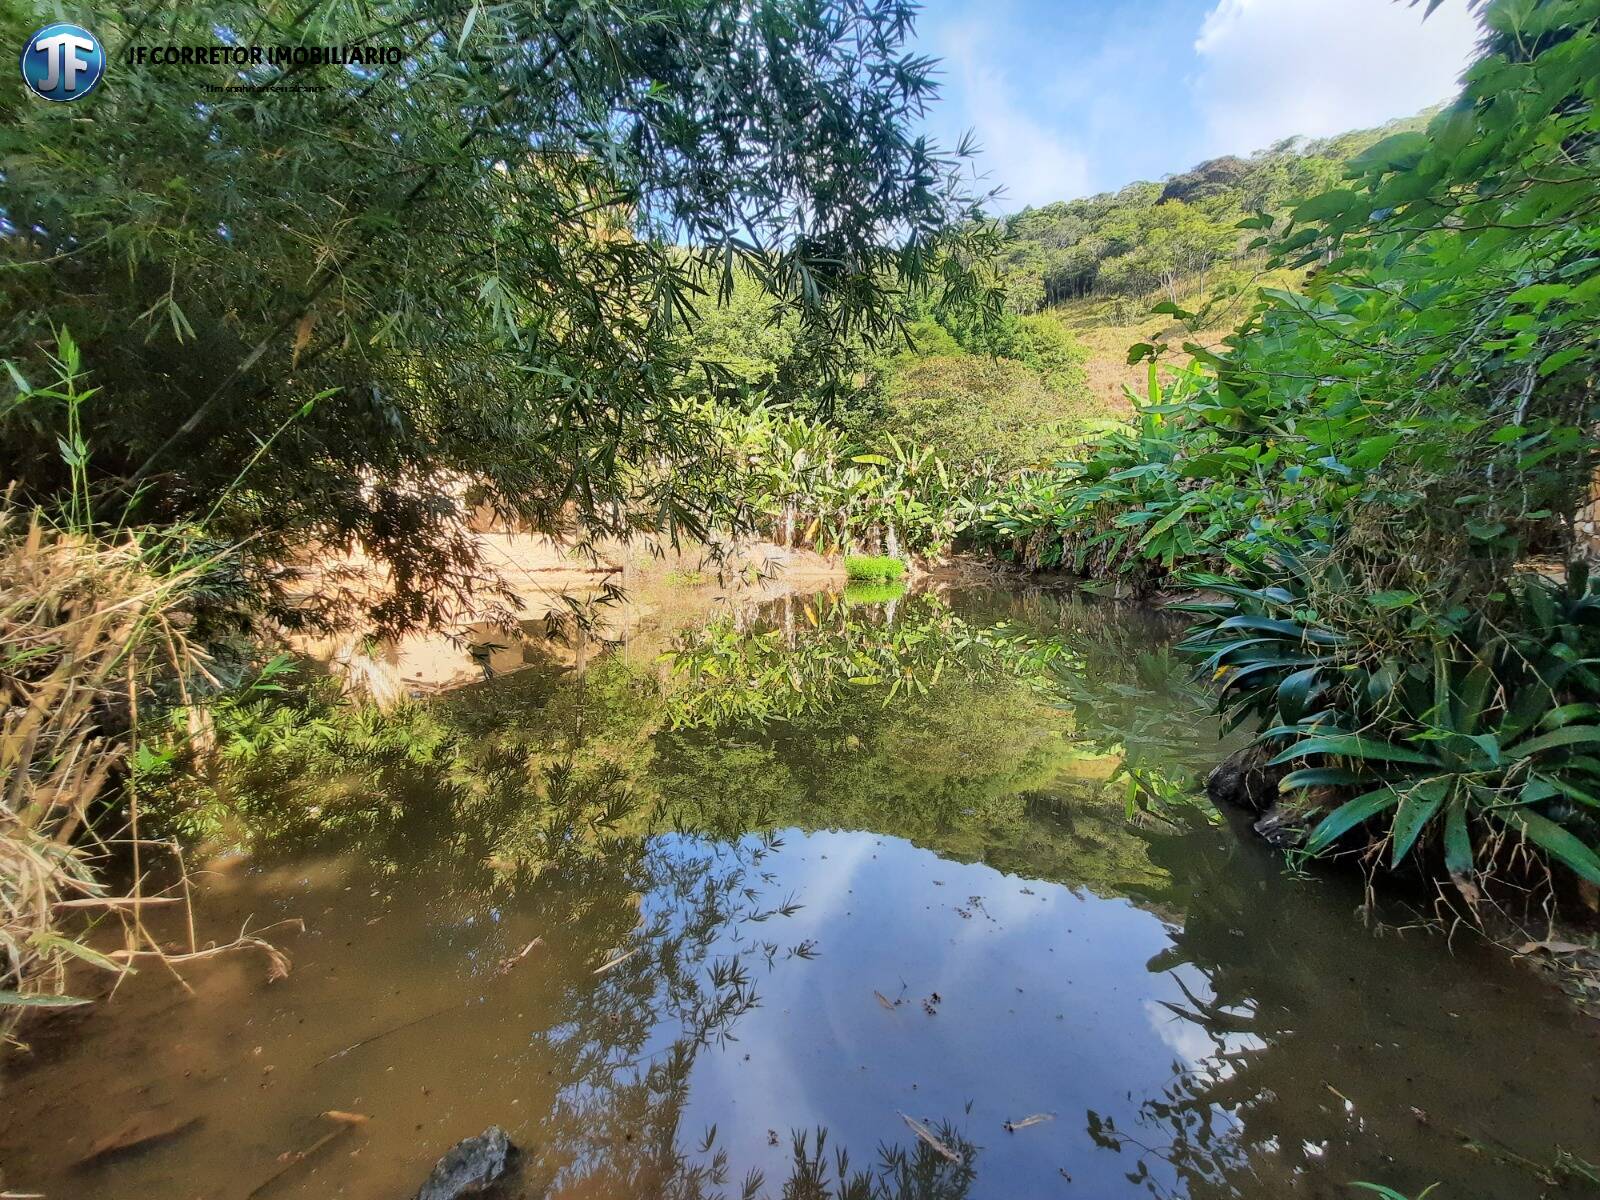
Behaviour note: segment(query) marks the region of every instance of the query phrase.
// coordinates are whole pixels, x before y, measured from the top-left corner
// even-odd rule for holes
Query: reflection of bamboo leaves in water
[[[689,1074],[699,1051],[728,1037],[733,1024],[757,1002],[744,954],[716,954],[732,928],[773,915],[749,905],[749,877],[776,845],[770,838],[724,848],[670,837],[653,844],[646,857],[646,889],[651,907],[632,936],[634,948],[603,975],[574,982],[567,1018],[534,1038],[557,1064],[556,1076],[570,1081],[561,1091],[547,1129],[536,1134],[537,1158],[531,1169],[547,1186],[603,1183],[618,1194],[704,1195],[722,1180],[716,1163],[692,1165],[678,1147],[678,1122],[687,1095]],[[650,1041],[663,1026],[678,1030],[670,1045],[647,1054]]]
[[[811,1136],[801,1131],[792,1136],[792,1170],[782,1189],[783,1200],[960,1200],[968,1194],[977,1176],[972,1164],[978,1149],[947,1122],[941,1122],[927,1132],[936,1146],[919,1137],[909,1149],[896,1145],[881,1146],[875,1169],[854,1170],[846,1149],[837,1150],[830,1161],[826,1152],[827,1130],[819,1127]]]
[[[1048,655],[1048,646],[1001,625],[977,627],[961,619],[936,595],[908,597],[895,620],[835,597],[818,598],[815,623],[799,638],[777,629],[741,630],[730,615],[682,637],[671,655],[674,679],[667,696],[668,719],[678,727],[796,721],[825,710],[856,690],[868,690],[888,704],[901,696],[923,695],[950,670],[972,677],[1033,674]]]
[[[526,1171],[536,1190],[708,1200],[729,1194],[729,1165],[714,1127],[693,1138],[680,1129],[693,1069],[701,1051],[729,1040],[739,1019],[759,1001],[748,962],[775,959],[771,941],[728,954],[726,946],[743,942],[741,931],[794,911],[790,900],[771,908],[758,905],[751,885],[781,841],[774,837],[748,838],[732,846],[671,835],[654,841],[644,863],[650,907],[631,936],[631,952],[603,975],[576,975],[564,993],[564,1013],[531,1041],[563,1085],[549,1116],[525,1136],[532,1155]],[[974,1148],[946,1124],[937,1136],[964,1156],[962,1165],[947,1163],[921,1146],[883,1149],[875,1171],[853,1171],[846,1154],[824,1157],[826,1131],[796,1136],[794,1168],[779,1193],[785,1197],[896,1200],[901,1197],[960,1200],[971,1185]],[[757,1173],[743,1180],[734,1194],[754,1200],[770,1194]],[[656,1040],[663,1027],[676,1032],[665,1046]]]
[[[1016,678],[1040,689],[1073,716],[1072,740],[1096,752],[1121,758],[1110,781],[1126,780],[1129,810],[1173,803],[1194,790],[1197,774],[1217,760],[1217,741],[1209,697],[1166,644],[1174,632],[1159,620],[1121,608],[1072,605],[1023,596],[1018,611],[1035,630],[1053,610],[1055,630],[1037,633],[1022,624],[975,625],[959,617],[935,595],[909,596],[898,620],[827,597],[819,601],[820,616],[802,636],[739,628],[728,618],[686,635],[672,655],[673,681],[667,699],[668,720],[675,726],[721,728],[801,721],[833,710],[842,702],[866,691],[887,705],[899,698],[922,697],[951,674],[970,679]]]
[[[1086,634],[1072,629],[1060,635],[1060,652],[1049,665],[1050,693],[1062,709],[1072,715],[1075,739],[1103,753],[1119,755],[1121,761],[1109,781],[1126,780],[1128,808],[1161,808],[1193,796],[1200,775],[1218,760],[1218,739],[1210,697],[1194,678],[1192,669],[1141,625],[1124,623]]]

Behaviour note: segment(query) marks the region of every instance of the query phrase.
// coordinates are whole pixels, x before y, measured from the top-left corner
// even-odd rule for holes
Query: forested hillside
[[[1343,175],[1346,163],[1385,136],[1424,128],[1434,109],[1383,126],[1316,140],[1292,138],[1245,158],[1231,155],[1209,160],[1158,182],[1134,182],[1115,192],[1023,210],[1004,221],[1008,239],[1001,258],[1007,306],[1018,312],[1049,312],[1080,346],[1090,404],[1096,410],[1126,414],[1125,389],[1144,390],[1143,371],[1127,365],[1126,348],[1137,341],[1192,341],[1214,347],[1242,316],[1256,286],[1292,284],[1291,272],[1269,270],[1263,248],[1250,246],[1255,234],[1240,230],[1239,222],[1265,215],[1280,217],[1299,199],[1332,187]],[[1187,329],[1152,308],[1164,302],[1199,309],[1212,302],[1202,329]],[[1170,361],[1183,363],[1189,357],[1177,348]]]
[[[1185,291],[1243,286],[1248,280],[1248,268],[1260,268],[1266,257],[1259,249],[1250,251],[1237,223],[1248,217],[1283,214],[1290,206],[1339,182],[1349,161],[1386,136],[1423,129],[1436,109],[1374,129],[1355,131],[1324,139],[1291,138],[1245,159],[1230,155],[1208,160],[1159,182],[1134,182],[1115,192],[1025,209],[1003,222],[1009,239],[1002,256],[1007,302],[1017,312],[1031,312],[1073,301],[1102,298],[1119,298],[1118,315],[1131,315],[1139,302],[1158,295],[1175,303]]]
[[[1294,137],[1253,156],[1216,158],[1157,182],[1135,182],[1113,193],[1030,208],[997,223],[1001,249],[989,263],[1000,290],[1000,310],[979,315],[969,306],[920,301],[908,305],[902,337],[872,349],[855,345],[853,378],[822,397],[794,316],[783,314],[752,276],[740,276],[726,299],[703,304],[688,342],[694,358],[720,366],[719,384],[746,405],[766,399],[820,414],[872,448],[886,433],[939,447],[949,461],[966,464],[982,460],[1001,471],[1049,463],[1092,431],[1128,416],[1127,386],[1143,391],[1143,371],[1126,363],[1130,343],[1176,337],[1213,345],[1241,316],[1256,286],[1290,281],[1293,272],[1269,269],[1267,252],[1241,221],[1284,218],[1295,201],[1334,185],[1351,159],[1385,137],[1422,129],[1435,109],[1382,127],[1311,141]],[[1197,309],[1209,302],[1207,327],[1186,329],[1170,313],[1180,303]],[[1174,346],[1174,363],[1189,357]]]

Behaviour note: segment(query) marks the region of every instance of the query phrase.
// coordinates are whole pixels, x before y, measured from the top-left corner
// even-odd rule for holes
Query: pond
[[[1222,751],[1204,699],[1171,649],[1175,628],[1158,614],[1041,593],[971,589],[938,594],[791,597],[681,625],[660,612],[605,649],[464,688],[431,710],[466,752],[320,785],[315,801],[270,808],[205,873],[196,912],[202,942],[256,929],[293,958],[279,979],[262,953],[238,952],[183,968],[189,990],[148,966],[88,1016],[38,1031],[34,1055],[14,1058],[5,1081],[4,1186],[66,1200],[410,1197],[451,1144],[499,1124],[526,1153],[520,1185],[528,1197],[1350,1197],[1355,1179],[1454,1200],[1544,1196],[1566,1155],[1600,1159],[1598,1028],[1505,956],[1424,927],[1425,896],[1366,911],[1359,881],[1330,871],[1301,877],[1195,798],[1199,779]]]

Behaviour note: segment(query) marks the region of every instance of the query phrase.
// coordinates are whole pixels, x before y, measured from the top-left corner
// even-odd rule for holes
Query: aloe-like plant
[[[1482,615],[1420,639],[1389,641],[1333,627],[1308,602],[1313,573],[1325,590],[1334,564],[1281,554],[1282,583],[1246,584],[1219,576],[1197,575],[1193,580],[1219,597],[1187,606],[1205,621],[1183,644],[1221,687],[1220,704],[1235,724],[1258,718],[1274,765],[1293,767],[1279,785],[1287,797],[1333,788],[1343,801],[1319,816],[1303,846],[1303,854],[1319,855],[1355,829],[1368,826],[1387,840],[1391,867],[1435,843],[1451,876],[1465,888],[1504,836],[1524,840],[1585,879],[1600,884],[1600,756],[1600,599],[1583,562],[1575,562],[1559,583],[1531,573],[1513,580],[1501,620]],[[1367,592],[1371,616],[1410,604],[1406,593]]]

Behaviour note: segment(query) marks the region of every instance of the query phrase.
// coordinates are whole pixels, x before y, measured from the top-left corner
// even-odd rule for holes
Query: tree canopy
[[[455,530],[462,480],[501,511],[544,529],[576,516],[590,532],[624,532],[635,524],[696,531],[709,516],[678,470],[702,460],[709,443],[685,394],[703,387],[677,333],[694,312],[748,271],[792,319],[818,378],[837,379],[844,345],[884,341],[898,329],[903,294],[931,286],[958,303],[984,300],[974,270],[989,235],[957,169],[960,161],[912,131],[935,92],[932,61],[906,49],[914,6],[876,0],[660,0],[621,8],[594,0],[491,4],[441,0],[258,2],[215,5],[155,3],[96,21],[113,67],[88,106],[29,104],[15,76],[0,87],[7,285],[0,294],[0,327],[17,369],[17,395],[0,413],[5,473],[34,498],[62,493],[75,462],[146,521],[209,514],[216,531],[250,536],[261,560],[307,544],[361,547],[390,566],[398,595],[373,616],[393,627],[426,617],[441,582],[462,586],[476,566],[472,544]],[[397,47],[399,61],[377,65],[128,66],[129,46],[220,43]],[[60,454],[61,404],[38,387],[61,328],[77,339],[91,395],[76,414],[81,450]],[[47,5],[22,4],[0,21],[13,44],[46,17]]]

